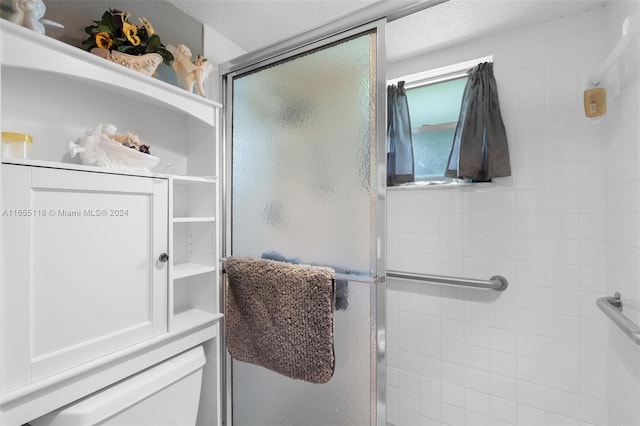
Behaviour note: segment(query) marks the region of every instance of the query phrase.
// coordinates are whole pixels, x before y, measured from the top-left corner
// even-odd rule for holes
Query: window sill
[[[396,186],[387,186],[387,190],[394,191],[417,190],[428,190],[463,189],[481,189],[492,188],[497,185],[493,182],[480,182],[476,183],[468,182],[447,182],[425,181],[420,181],[416,182],[408,183]]]

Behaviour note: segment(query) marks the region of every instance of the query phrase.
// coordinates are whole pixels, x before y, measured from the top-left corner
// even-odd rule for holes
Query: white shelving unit
[[[205,397],[212,403],[202,408],[207,424],[220,423],[219,353],[220,281],[217,263],[220,256],[220,234],[219,129],[221,105],[166,83],[114,64],[85,51],[0,19],[1,101],[1,130],[28,133],[34,137],[31,159],[2,159],[2,169],[7,164],[36,168],[60,169],[88,173],[99,173],[108,180],[110,175],[166,179],[166,210],[168,267],[166,271],[166,329],[150,338],[44,378],[25,378],[19,385],[6,386],[0,376],[0,424],[22,424],[201,343],[207,352],[205,378],[214,378],[218,383],[206,387],[216,393]],[[68,144],[98,124],[114,123],[121,132],[133,132],[150,144],[152,153],[161,159],[160,164],[150,172],[108,169],[83,165],[68,156]],[[3,317],[3,298],[16,283],[4,281],[0,274],[0,371],[9,371],[16,356],[3,340],[11,326],[12,318]],[[0,265],[6,257],[9,245],[0,246]],[[0,177],[0,187],[11,185]],[[78,304],[81,300],[69,296],[69,301]],[[34,307],[25,304],[24,308],[27,312]],[[0,193],[0,210],[4,207]]]
[[[174,217],[173,219],[173,223],[198,223],[215,222],[216,218],[213,216],[210,216],[206,217]]]
[[[219,234],[217,218],[219,213],[218,204],[218,179],[214,177],[181,177],[175,176],[170,179],[170,202],[173,207],[171,220],[170,237],[172,244],[171,283],[170,296],[173,308],[173,318],[169,325],[170,329],[181,325],[186,314],[189,318],[194,311],[201,315],[217,315],[219,307],[219,293],[216,286],[211,286],[210,281],[217,281],[218,273]]]
[[[176,280],[207,273],[215,272],[216,268],[213,266],[199,264],[193,263],[182,263],[173,266],[173,279]]]

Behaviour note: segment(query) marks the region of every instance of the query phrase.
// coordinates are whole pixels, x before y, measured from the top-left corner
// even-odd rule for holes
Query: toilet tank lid
[[[95,424],[132,406],[194,372],[201,370],[206,361],[203,349],[199,346],[151,367],[86,397],[30,423],[34,426],[60,426],[82,424]]]

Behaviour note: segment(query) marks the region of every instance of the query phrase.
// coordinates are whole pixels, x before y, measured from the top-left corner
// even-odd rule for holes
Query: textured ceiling
[[[445,3],[390,23],[387,35],[388,61],[400,60],[411,55],[441,48],[480,36],[533,23],[539,22],[604,5],[607,0],[450,0]],[[169,0],[177,7],[225,36],[247,51],[254,51],[346,15],[376,2],[368,0],[347,1],[331,0]]]
[[[420,51],[431,51],[493,33],[553,19],[604,5],[607,0],[450,0],[450,1],[392,22],[388,25],[387,38],[388,59],[392,61],[418,54],[416,46],[420,46]]]
[[[306,31],[350,13],[378,0],[352,0],[348,1],[326,0],[169,0],[178,8],[214,29],[228,38],[248,52],[253,51]]]

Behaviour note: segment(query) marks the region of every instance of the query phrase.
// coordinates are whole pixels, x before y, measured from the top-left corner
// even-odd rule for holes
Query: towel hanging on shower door
[[[332,268],[292,264],[269,260],[238,257],[231,256],[225,259],[226,280],[225,325],[226,345],[231,356],[240,361],[256,364],[289,377],[315,383],[326,383],[333,375],[335,367],[333,313],[333,272]]]

